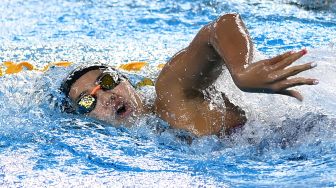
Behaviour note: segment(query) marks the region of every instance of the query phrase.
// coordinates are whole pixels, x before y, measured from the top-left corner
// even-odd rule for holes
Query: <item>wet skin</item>
[[[308,51],[303,50],[299,52],[287,52],[276,57],[252,63],[254,51],[252,43],[247,30],[239,15],[235,14],[227,14],[222,16],[215,21],[203,27],[192,41],[189,46],[178,53],[167,63],[161,72],[156,83],[156,87],[157,99],[155,105],[157,114],[174,128],[187,129],[197,135],[202,135],[219,134],[223,129],[226,134],[232,129],[243,124],[246,120],[243,111],[238,108],[225,99],[226,109],[210,109],[209,102],[204,97],[202,93],[203,90],[213,84],[223,70],[223,65],[228,69],[237,87],[243,91],[248,92],[267,93],[287,95],[302,100],[303,98],[300,93],[289,88],[301,85],[310,85],[317,84],[317,80],[309,78],[293,78],[291,77],[303,71],[313,68],[314,64],[310,63],[289,67],[292,63],[304,55]]]
[[[135,120],[135,117],[145,113],[147,111],[146,107],[142,104],[141,98],[135,91],[132,85],[127,81],[123,81],[111,90],[103,90],[101,89],[96,92],[97,103],[95,107],[91,112],[85,115],[116,125],[124,125],[128,126],[133,124]],[[72,101],[76,101],[83,94],[90,94],[97,85],[97,78],[102,74],[102,70],[93,70],[88,72],[82,76],[73,84],[69,93],[69,96]]]
[[[303,98],[299,92],[288,88],[296,86],[318,84],[317,80],[309,78],[292,77],[301,72],[313,68],[315,64],[309,63],[288,67],[294,62],[305,54],[306,50],[295,52],[287,52],[273,58],[260,61],[253,63],[253,45],[245,26],[238,14],[226,14],[202,28],[187,48],[180,51],[165,65],[158,78],[155,86],[157,97],[154,106],[154,112],[161,118],[169,123],[172,128],[185,129],[199,136],[215,134],[217,135],[229,133],[233,129],[246,123],[245,112],[233,104],[224,96],[225,108],[221,107],[210,108],[210,101],[203,96],[203,91],[214,83],[221,73],[224,67],[228,69],[237,87],[243,91],[248,92],[279,94],[290,96],[302,100]],[[112,123],[116,121],[120,123],[132,123],[132,117],[146,112],[146,108],[141,101],[140,97],[126,81],[110,91],[98,91],[96,108],[88,114],[89,116]],[[87,73],[75,82],[70,91],[70,97],[73,101],[85,90],[91,91],[95,86],[95,80],[100,74],[99,69]],[[116,112],[120,103],[125,104],[132,113],[120,116]],[[114,99],[112,95],[117,96],[117,103]]]

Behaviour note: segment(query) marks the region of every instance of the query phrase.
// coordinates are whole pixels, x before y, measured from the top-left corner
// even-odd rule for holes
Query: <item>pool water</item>
[[[208,187],[336,187],[336,97],[336,1],[330,1],[276,0],[272,1],[240,0],[233,1],[207,0],[159,0],[155,1],[115,0],[3,0],[0,4],[0,61],[29,62],[40,68],[51,62],[66,61],[77,62],[74,66],[96,62],[106,63],[115,66],[134,61],[145,61],[150,64],[138,74],[154,78],[158,75],[157,65],[165,62],[178,51],[187,46],[201,27],[224,13],[238,12],[244,20],[259,53],[258,58],[265,58],[290,50],[308,49],[308,54],[295,64],[315,61],[319,66],[301,75],[320,79],[320,84],[316,86],[305,86],[298,88],[306,98],[302,103],[287,97],[272,95],[244,93],[236,89],[226,70],[215,84],[217,89],[226,93],[233,102],[240,105],[246,112],[249,120],[242,130],[238,130],[230,136],[220,139],[214,136],[196,138],[191,145],[175,137],[178,132],[169,129],[159,134],[154,131],[155,127],[168,126],[156,117],[141,117],[132,129],[118,128],[90,119],[61,113],[57,107],[61,97],[57,90],[63,78],[70,72],[71,68],[54,68],[45,73],[30,71],[0,77],[0,187]]]

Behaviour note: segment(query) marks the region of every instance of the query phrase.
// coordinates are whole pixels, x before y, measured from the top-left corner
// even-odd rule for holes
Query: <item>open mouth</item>
[[[118,105],[117,105],[115,109],[116,109],[116,116],[119,117],[124,118],[128,116],[132,112],[132,108],[126,103],[122,103]]]

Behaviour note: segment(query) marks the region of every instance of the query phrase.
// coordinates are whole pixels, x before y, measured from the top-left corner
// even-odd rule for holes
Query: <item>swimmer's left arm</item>
[[[210,38],[210,42],[217,52],[222,58],[225,64],[228,68],[235,83],[238,88],[245,92],[268,93],[273,93],[291,96],[301,100],[303,98],[299,92],[293,90],[289,90],[291,87],[303,85],[313,85],[319,83],[316,79],[296,77],[297,78],[289,78],[301,72],[305,71],[314,67],[315,63],[306,63],[306,64],[289,67],[289,66],[308,52],[304,50],[297,52],[287,52],[278,56],[253,63],[253,49],[252,42],[245,26],[239,15],[233,13],[231,16],[221,17],[216,23],[212,25],[213,29]]]
[[[289,88],[302,85],[313,85],[317,83],[316,79],[296,77],[297,78],[288,78],[314,67],[314,63],[308,63],[290,67],[289,66],[304,55],[308,51],[304,50],[297,52],[287,52],[278,56],[253,63],[253,45],[248,32],[243,22],[238,14],[227,14],[222,16],[215,21],[203,27],[198,33],[189,46],[173,57],[166,65],[162,71],[157,81],[157,88],[163,91],[167,88],[167,84],[178,84],[179,88],[175,93],[181,90],[189,97],[198,95],[199,91],[211,85],[221,73],[223,64],[227,67],[237,87],[243,91],[247,92],[266,93],[273,93],[287,95],[302,100],[302,97],[300,93]],[[173,93],[171,90],[166,93]]]

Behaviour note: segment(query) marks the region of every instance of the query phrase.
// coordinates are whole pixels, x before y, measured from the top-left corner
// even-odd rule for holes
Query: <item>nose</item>
[[[100,102],[103,106],[108,107],[114,106],[120,101],[122,101],[122,98],[124,98],[111,90],[106,91],[102,90],[97,90],[97,93],[96,91],[95,95],[99,104]]]
[[[90,93],[90,95],[95,96],[96,96],[97,100],[102,102],[101,103],[105,106],[109,106],[114,101],[116,97],[114,95],[116,94],[109,92],[107,92],[103,90],[102,89],[100,85],[98,85],[94,87]]]

